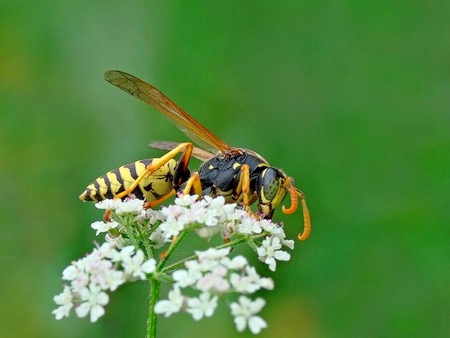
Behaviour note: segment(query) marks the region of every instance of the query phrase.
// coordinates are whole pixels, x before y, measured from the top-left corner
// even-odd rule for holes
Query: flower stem
[[[139,234],[139,238],[140,240],[143,244],[145,248],[146,254],[147,259],[152,258],[153,258],[153,252],[151,246],[149,242],[149,237],[145,235],[140,225],[141,224],[136,224],[136,229]]]
[[[157,318],[157,314],[155,311],[155,306],[159,299],[161,281],[156,276],[157,272],[161,271],[164,266],[166,261],[186,235],[188,231],[182,231],[174,241],[169,248],[165,254],[164,259],[160,261],[156,268],[156,272],[155,276],[150,279],[150,285],[149,308],[149,312],[147,326],[147,338],[156,338]]]
[[[179,234],[173,241],[170,246],[168,250],[165,252],[164,257],[158,264],[156,268],[157,271],[162,271],[167,261],[171,255],[185,237],[186,236],[188,232],[187,230],[182,230]]]
[[[155,278],[151,278],[150,283],[149,309],[149,312],[147,324],[147,333],[146,338],[156,338],[157,320],[157,315],[154,310],[155,308],[155,304],[158,302],[160,293],[160,281]]]
[[[134,223],[133,224],[134,216],[132,215],[126,215],[126,216],[122,218],[120,223],[123,224],[124,227],[128,236],[128,237],[133,245],[137,249],[139,249],[139,244],[135,236],[133,231],[133,227],[132,227]]]

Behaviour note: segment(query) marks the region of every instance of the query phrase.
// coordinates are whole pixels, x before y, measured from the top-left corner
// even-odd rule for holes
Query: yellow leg
[[[192,194],[190,195],[196,194],[200,198],[202,197],[203,191],[201,184],[200,176],[196,173],[194,173],[189,179],[186,184],[185,188],[183,189],[183,193],[186,194]]]
[[[144,208],[146,209],[153,208],[153,207],[162,203],[171,197],[175,194],[175,190],[173,188],[172,191],[166,195],[159,199],[154,201],[145,203]]]
[[[243,194],[244,194],[243,198],[243,202],[247,212],[250,211],[249,203],[250,183],[250,177],[249,166],[246,164],[244,164],[241,169],[242,189]]]
[[[162,166],[181,152],[184,151],[183,159],[190,159],[192,152],[193,147],[192,143],[181,143],[175,148],[161,157],[153,159],[152,163],[148,165],[144,171],[138,177],[129,188],[120,193],[115,196],[115,198],[122,198],[130,194],[138,185],[143,178],[151,174],[158,169],[162,167]]]
[[[243,195],[243,203],[246,211],[252,215],[253,215],[253,213],[250,208],[249,204],[250,184],[250,176],[249,167],[247,164],[243,164],[245,165],[242,165],[239,179],[238,185],[236,189],[236,192],[238,196],[242,193]]]
[[[106,210],[105,211],[105,212],[103,216],[104,221],[107,222],[111,222],[111,211],[112,210],[108,209]]]

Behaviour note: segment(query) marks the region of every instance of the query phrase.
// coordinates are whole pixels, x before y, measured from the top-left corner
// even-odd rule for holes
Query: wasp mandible
[[[275,210],[289,193],[291,203],[290,207],[281,206],[285,214],[293,214],[298,206],[298,197],[302,204],[304,223],[304,231],[298,235],[299,240],[306,240],[309,236],[311,228],[310,216],[303,192],[295,187],[293,178],[286,175],[283,170],[273,167],[261,156],[252,150],[231,147],[221,140],[156,88],[136,77],[122,71],[110,70],[103,75],[107,81],[133,96],[151,105],[164,115],[201,148],[195,148],[192,143],[157,142],[151,143],[151,147],[169,150],[166,154],[159,158],[144,159],[122,166],[103,175],[90,184],[80,196],[83,201],[98,201],[110,198],[125,198],[131,195],[146,200],[146,207],[153,207],[178,192],[202,196],[207,195],[213,197],[222,195],[228,203],[239,203],[251,214],[250,205],[257,201],[258,216],[272,219]],[[192,155],[204,161],[198,170],[191,174],[188,166]],[[175,157],[181,153],[180,159],[176,162]]]

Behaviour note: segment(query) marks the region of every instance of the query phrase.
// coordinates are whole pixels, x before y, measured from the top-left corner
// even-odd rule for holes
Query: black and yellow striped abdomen
[[[130,188],[139,176],[145,171],[147,166],[152,163],[153,159],[144,159],[120,167],[116,169],[112,170],[93,181],[79,197],[82,201],[92,201],[97,202],[106,199],[111,199],[115,197],[120,193]],[[144,199],[148,202],[159,200],[173,190],[173,179],[175,168],[177,163],[173,158],[166,163],[150,175],[144,177],[129,195],[133,195],[139,199]]]

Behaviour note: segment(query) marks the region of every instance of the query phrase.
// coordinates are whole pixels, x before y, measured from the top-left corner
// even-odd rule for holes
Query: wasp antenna
[[[283,213],[287,214],[291,214],[295,212],[297,210],[298,204],[298,195],[297,190],[295,187],[291,178],[288,178],[286,183],[284,184],[289,184],[289,190],[291,201],[291,205],[288,209],[284,206],[282,206],[282,209]]]
[[[298,235],[298,239],[301,241],[305,241],[309,236],[311,231],[311,223],[309,210],[308,210],[305,198],[303,193],[299,191],[298,192],[298,196],[299,195],[301,200],[303,213],[304,221],[304,228],[303,232]]]

